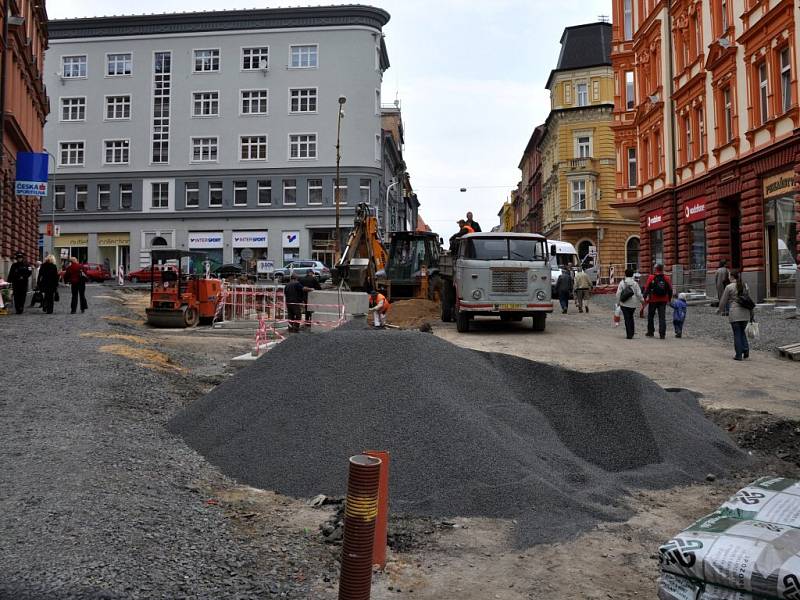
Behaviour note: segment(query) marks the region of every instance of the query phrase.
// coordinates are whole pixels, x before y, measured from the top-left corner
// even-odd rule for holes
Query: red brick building
[[[615,0],[612,59],[617,85],[614,111],[617,160],[617,204],[629,213],[638,212],[641,236],[641,270],[647,273],[655,262],[663,262],[682,287],[704,288],[713,296],[713,273],[722,259],[744,272],[744,278],[759,298],[794,299],[800,296],[798,265],[800,210],[800,115],[798,111],[797,49],[800,38],[800,4],[790,1],[747,0],[735,3],[728,0]]]
[[[524,200],[523,204],[527,210],[519,231],[539,233],[543,230],[542,183],[542,167],[541,152],[539,147],[544,131],[544,125],[540,125],[534,129],[518,166],[521,171],[520,193]]]
[[[0,266],[4,277],[15,251],[23,251],[30,260],[38,256],[38,227],[39,199],[14,196],[16,157],[18,152],[43,151],[43,127],[50,108],[42,78],[44,55],[47,46],[47,17],[44,0],[1,0],[3,7],[0,17],[0,31],[2,35],[0,66],[0,113],[2,117],[2,154],[0,160]]]

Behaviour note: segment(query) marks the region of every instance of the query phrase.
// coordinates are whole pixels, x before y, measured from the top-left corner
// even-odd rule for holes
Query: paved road
[[[218,474],[193,452],[163,429],[163,424],[181,405],[187,395],[196,394],[189,379],[144,368],[125,358],[97,351],[101,345],[125,341],[81,337],[81,333],[121,331],[101,316],[126,313],[104,287],[90,285],[88,313],[70,315],[63,296],[55,315],[44,315],[39,309],[0,318],[3,390],[0,407],[0,598],[8,600],[78,598],[307,598],[306,592],[283,578],[282,558],[272,562],[246,541],[238,538],[219,507],[209,502],[204,483],[221,480]]]

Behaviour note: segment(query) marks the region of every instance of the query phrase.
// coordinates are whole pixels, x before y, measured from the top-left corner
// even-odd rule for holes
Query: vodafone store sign
[[[687,223],[703,220],[706,218],[706,199],[703,198],[684,203],[683,214],[684,218]]]
[[[666,226],[666,222],[664,216],[664,210],[650,211],[646,216],[646,220],[647,230],[655,230],[664,228]]]

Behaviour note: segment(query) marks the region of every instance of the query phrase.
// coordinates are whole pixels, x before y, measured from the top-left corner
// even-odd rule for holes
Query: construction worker
[[[466,213],[466,224],[472,228],[474,232],[482,232],[480,225],[473,219],[473,214],[471,211]]]
[[[370,291],[370,305],[369,312],[373,313],[373,323],[375,328],[385,328],[386,322],[386,315],[390,306],[388,299],[382,294],[375,290]]]
[[[305,277],[299,280],[305,289],[321,290],[321,286],[315,275],[314,271],[311,269],[307,269]],[[313,313],[313,309],[309,311],[308,298],[308,292],[304,292],[304,300],[305,326],[310,328]]]
[[[297,274],[293,273],[290,278],[290,283],[285,286],[284,291],[284,297],[286,306],[289,332],[299,332],[304,304],[304,300],[306,293],[313,290],[313,288],[306,288],[298,279]]]

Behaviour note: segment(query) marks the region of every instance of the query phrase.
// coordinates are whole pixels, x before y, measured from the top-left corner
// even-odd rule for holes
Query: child
[[[673,310],[673,322],[676,338],[681,338],[682,336],[683,327],[686,316],[688,306],[685,299],[686,297],[685,293],[679,293],[681,294],[676,294],[673,300],[670,304]]]

